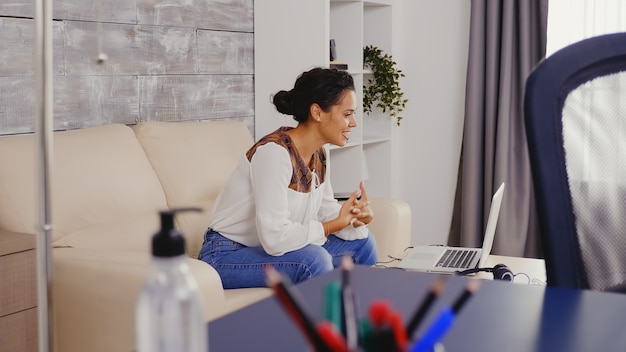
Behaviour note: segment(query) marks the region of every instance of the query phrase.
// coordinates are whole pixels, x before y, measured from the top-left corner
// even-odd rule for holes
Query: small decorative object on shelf
[[[399,82],[399,77],[405,77],[404,73],[396,67],[396,63],[390,54],[384,52],[376,46],[370,45],[363,48],[364,67],[372,69],[373,79],[369,79],[363,88],[363,113],[371,113],[374,107],[381,108],[384,113],[388,111],[391,118],[395,118],[399,127],[402,117],[400,114],[404,109],[408,100],[404,98],[404,94],[400,87]]]
[[[332,68],[340,70],[348,70],[348,64],[340,61],[331,61],[329,67]]]
[[[348,68],[348,64],[337,60],[336,47],[335,41],[334,39],[330,39],[330,63],[329,68],[334,68],[340,70],[347,70]]]

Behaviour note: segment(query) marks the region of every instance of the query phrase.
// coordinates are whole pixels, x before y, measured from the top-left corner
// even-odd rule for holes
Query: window
[[[548,5],[547,43],[546,57],[563,47],[586,38],[603,34],[626,31],[626,1],[622,0],[549,0]]]

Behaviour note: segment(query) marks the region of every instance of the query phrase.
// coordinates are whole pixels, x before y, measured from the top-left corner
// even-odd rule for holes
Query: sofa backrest
[[[164,190],[169,208],[198,207],[202,209],[201,213],[184,212],[176,216],[176,227],[186,235],[188,255],[196,258],[201,247],[204,233],[208,225],[215,200],[219,192],[235,168],[240,159],[253,143],[253,139],[246,125],[238,121],[205,121],[187,122],[142,122],[133,127],[134,131],[159,179]]]
[[[159,181],[132,129],[121,123],[67,131],[54,132],[52,146],[51,205],[53,246],[82,247],[138,251],[147,251],[150,247],[150,238],[159,225],[158,210],[167,208],[165,196]],[[36,151],[36,135],[0,137],[0,229],[17,232],[36,233],[38,214]]]

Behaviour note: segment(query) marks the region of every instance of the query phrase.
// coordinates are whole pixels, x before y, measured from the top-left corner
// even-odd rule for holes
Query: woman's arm
[[[285,148],[274,143],[268,143],[262,146],[258,147],[250,162],[251,172],[251,181],[255,199],[257,231],[259,235],[259,239],[265,251],[271,255],[281,255],[287,252],[299,249],[311,243],[322,244],[326,241],[323,232],[323,226],[320,222],[312,221],[304,224],[292,221],[291,216],[302,211],[306,205],[291,198],[293,205],[289,203],[288,193],[292,191],[288,188],[292,178],[293,168],[289,154]]]

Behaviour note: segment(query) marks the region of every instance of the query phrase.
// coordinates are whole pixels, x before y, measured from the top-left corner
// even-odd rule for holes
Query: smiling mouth
[[[349,136],[350,132],[346,132],[342,133],[342,136],[345,138],[346,142],[349,140],[350,136],[350,134]]]

